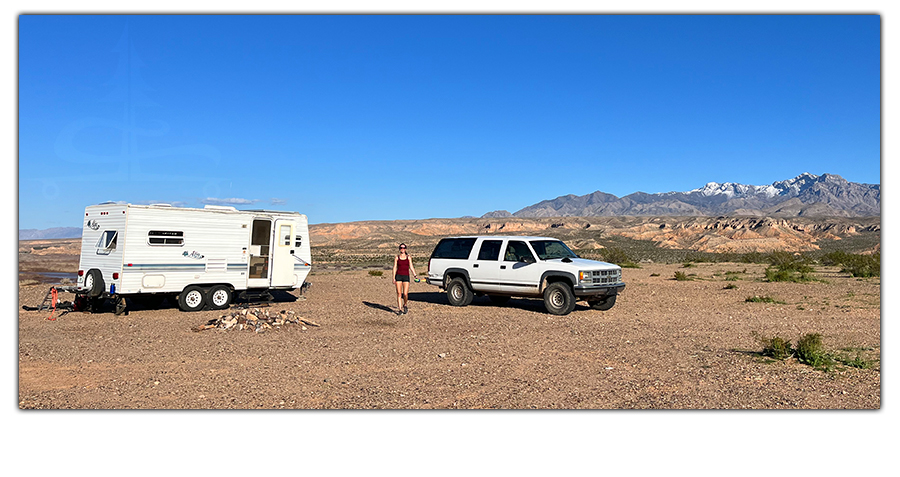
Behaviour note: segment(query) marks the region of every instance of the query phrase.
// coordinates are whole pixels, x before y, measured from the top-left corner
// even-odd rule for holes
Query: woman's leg
[[[410,283],[408,282],[403,282],[402,287],[403,285],[403,305],[405,308],[408,304],[408,294]]]
[[[402,298],[403,282],[397,280],[396,285],[397,297],[398,309],[401,310],[403,305],[402,302]]]

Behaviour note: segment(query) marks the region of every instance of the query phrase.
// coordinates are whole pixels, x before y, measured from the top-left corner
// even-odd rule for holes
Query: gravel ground
[[[642,269],[625,269],[626,288],[612,311],[592,311],[582,302],[567,316],[550,316],[538,299],[514,299],[501,307],[480,296],[469,307],[453,308],[436,286],[411,283],[409,314],[397,317],[391,279],[371,276],[364,270],[313,272],[308,294],[281,294],[269,311],[289,310],[322,326],[285,325],[264,332],[212,330],[192,332],[191,328],[223,315],[223,311],[181,312],[166,302],[159,310],[131,306],[129,315],[70,313],[48,322],[46,312],[19,311],[19,407],[26,409],[207,409],[211,408],[398,409],[495,408],[504,409],[593,408],[716,409],[877,409],[881,407],[880,324],[880,279],[853,279],[832,269],[818,269],[826,283],[762,283],[763,266],[747,264],[701,264],[687,270],[680,265],[644,264]],[[804,333],[821,333],[828,350],[850,349],[875,363],[872,369],[839,367],[831,371],[816,370],[793,359],[777,362],[763,357],[755,334],[796,339]],[[19,286],[19,305],[38,305],[46,292],[47,285]],[[785,304],[748,303],[747,296],[769,296]],[[694,281],[673,281],[675,271],[698,274]],[[725,281],[725,271],[741,272],[739,281]]]

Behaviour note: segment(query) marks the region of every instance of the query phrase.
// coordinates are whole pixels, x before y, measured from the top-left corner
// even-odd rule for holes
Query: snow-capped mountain
[[[710,215],[805,216],[880,216],[880,185],[853,183],[833,174],[816,175],[805,172],[794,178],[775,182],[769,185],[750,185],[728,182],[724,183],[710,182],[703,187],[684,192],[671,192],[651,194],[637,192],[621,198],[598,191],[584,196],[569,195],[543,201],[515,212],[512,216],[523,217],[649,215],[705,216]]]

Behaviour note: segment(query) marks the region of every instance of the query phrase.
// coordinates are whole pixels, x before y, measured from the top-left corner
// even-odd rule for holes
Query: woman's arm
[[[392,276],[392,282],[396,284],[396,275],[398,263],[397,264],[398,258],[397,254],[395,255],[393,263],[392,273],[391,278]]]
[[[408,255],[410,271],[412,271],[414,277],[417,278],[418,278],[416,271],[414,267],[412,258]]]

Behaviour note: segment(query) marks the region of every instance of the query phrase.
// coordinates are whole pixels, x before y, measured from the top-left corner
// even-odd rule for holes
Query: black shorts
[[[398,282],[410,282],[410,280],[409,275],[402,275],[399,274],[395,275],[395,280]]]

